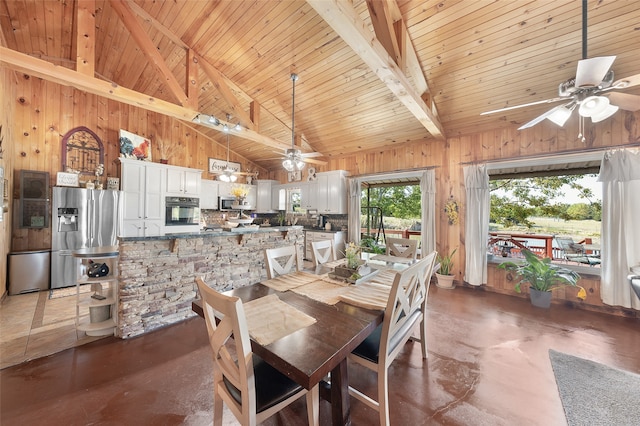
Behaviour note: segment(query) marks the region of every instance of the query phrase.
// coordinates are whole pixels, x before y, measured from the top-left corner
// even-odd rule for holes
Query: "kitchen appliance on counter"
[[[200,217],[199,198],[189,197],[166,197],[165,202],[166,207],[165,222],[166,227],[167,226],[194,225],[200,227]]]
[[[121,215],[121,203],[120,191],[110,190],[100,190],[66,187],[53,187],[52,215],[51,288],[62,288],[76,285],[78,270],[78,259],[72,256],[72,252],[77,249],[116,245]]]
[[[233,205],[237,204],[237,199],[234,197],[219,196],[221,197],[218,197],[218,209],[221,211],[227,211],[236,210],[238,209],[234,209]]]

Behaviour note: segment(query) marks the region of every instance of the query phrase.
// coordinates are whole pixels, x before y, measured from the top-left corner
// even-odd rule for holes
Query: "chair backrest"
[[[265,250],[265,261],[268,279],[274,278],[280,275],[284,275],[299,270],[297,246],[293,245],[291,246],[287,246]]]
[[[332,240],[323,240],[321,241],[314,241],[311,243],[312,247],[313,259],[316,266],[326,263],[330,261],[336,260],[335,250]]]
[[[403,238],[386,238],[385,242],[386,246],[386,254],[401,257],[416,259],[417,255],[418,240],[407,239]]]
[[[203,309],[211,348],[213,352],[214,392],[219,394],[233,412],[237,419],[249,419],[256,410],[256,401],[255,382],[253,370],[253,359],[248,329],[242,303],[239,298],[227,296],[219,293],[207,285],[199,276],[196,281],[202,301]],[[225,381],[241,392],[241,405],[236,401],[230,393]],[[235,349],[235,356],[231,355],[227,345],[233,345]],[[216,312],[219,313],[218,323],[216,325]]]
[[[388,367],[400,351],[406,341],[410,338],[415,324],[421,320],[426,312],[426,302],[428,294],[428,289],[437,253],[434,251],[416,263],[396,274],[385,310],[379,352],[379,364],[384,364],[384,368]]]
[[[583,246],[574,242],[572,238],[568,237],[556,237],[556,240],[565,254],[582,254],[584,251]]]

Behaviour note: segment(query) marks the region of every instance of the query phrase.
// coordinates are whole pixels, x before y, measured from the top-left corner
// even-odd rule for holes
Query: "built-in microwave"
[[[200,225],[200,217],[199,198],[187,197],[166,197],[165,201],[166,209],[165,225],[169,226],[186,225]]]
[[[235,210],[232,206],[237,204],[237,201],[235,197],[227,197],[221,196],[219,197],[218,198],[218,206],[220,211],[224,211]]]

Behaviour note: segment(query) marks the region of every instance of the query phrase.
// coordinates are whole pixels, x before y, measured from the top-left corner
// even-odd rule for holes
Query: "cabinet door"
[[[155,236],[164,235],[164,224],[162,221],[154,220],[149,220],[144,222],[144,236]]]
[[[144,215],[145,181],[145,168],[143,164],[137,164],[123,163],[122,168],[123,211],[123,220],[135,220],[142,219]]]
[[[255,185],[246,185],[246,188],[248,188],[248,193],[246,199],[247,202],[250,207],[255,210],[256,209],[257,199],[257,189]]]
[[[200,195],[201,191],[201,172],[189,171],[185,171],[184,174],[184,187],[183,185],[185,195],[192,197],[196,197]]]
[[[166,170],[164,168],[152,167],[147,167],[145,177],[145,210],[144,219],[155,220],[162,220],[164,217],[163,205],[164,207],[163,184]]]
[[[125,237],[140,237],[144,236],[144,220],[124,220],[123,223],[122,235]]]
[[[202,180],[201,184],[200,209],[218,210],[218,182],[211,180]]]
[[[167,168],[166,175],[166,191],[167,195],[176,195],[178,196],[184,194],[184,171],[179,169]]]
[[[273,211],[272,198],[272,189],[273,181],[262,181],[258,180],[256,188],[256,213],[268,213]]]
[[[327,205],[330,213],[338,214],[342,214],[346,213],[346,185],[343,177],[339,174],[332,174],[328,176],[327,183]]]
[[[317,209],[317,190],[318,186],[316,181],[312,181],[301,185],[301,200],[302,208],[307,209]]]
[[[317,206],[318,212],[322,214],[331,212],[330,211],[329,191],[328,184],[328,175],[318,175],[316,180],[317,190],[316,197],[317,195]]]

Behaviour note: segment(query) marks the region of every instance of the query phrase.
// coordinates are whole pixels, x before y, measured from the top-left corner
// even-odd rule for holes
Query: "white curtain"
[[[361,216],[361,184],[357,178],[348,178],[349,199],[348,200],[348,242],[352,242],[359,245],[360,240],[361,222],[360,224]]]
[[[601,294],[604,304],[622,306],[627,308],[640,309],[640,301],[631,288],[627,279],[631,267],[640,264],[640,152],[632,152],[628,150],[619,150],[605,153],[601,166],[598,180],[603,182],[603,198],[601,250],[602,255],[601,286]]]
[[[466,193],[465,226],[465,245],[466,259],[464,280],[472,285],[478,286],[487,283],[487,247],[489,227],[489,207],[490,202],[489,193],[489,176],[486,169],[486,165],[472,165],[464,167],[464,176]]]
[[[423,257],[432,252],[436,249],[435,226],[435,195],[436,191],[435,186],[435,170],[425,170],[422,174],[420,179],[421,199],[422,212],[421,215],[421,253]]]

